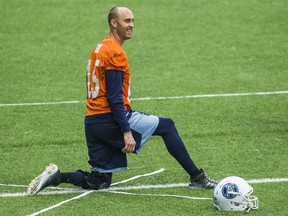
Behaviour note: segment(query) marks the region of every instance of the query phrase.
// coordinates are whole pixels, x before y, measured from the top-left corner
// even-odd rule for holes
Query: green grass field
[[[160,116],[170,117],[174,120],[191,156],[198,166],[204,168],[210,177],[218,180],[229,175],[239,176],[247,180],[284,178],[284,182],[261,183],[251,184],[260,203],[260,208],[248,214],[253,215],[288,215],[287,195],[288,191],[288,47],[288,1],[284,0],[175,0],[147,0],[143,1],[123,0],[110,1],[66,0],[14,0],[8,1],[0,0],[1,73],[0,78],[0,156],[0,215],[30,215],[80,195],[82,193],[56,194],[45,194],[56,190],[51,188],[36,196],[22,196],[29,182],[51,162],[56,163],[62,171],[89,170],[83,123],[85,112],[85,70],[89,55],[94,46],[108,34],[106,17],[110,8],[116,5],[128,6],[134,12],[135,24],[133,39],[123,44],[129,59],[132,76],[131,81],[132,103],[133,109]],[[217,211],[212,200],[190,199],[186,197],[212,198],[212,190],[194,190],[184,187],[142,189],[146,185],[162,185],[188,183],[188,176],[169,154],[160,138],[154,136],[143,148],[140,155],[129,155],[129,171],[114,173],[113,182],[117,182],[164,168],[163,172],[124,183],[114,187],[139,186],[132,190],[121,190],[135,195],[103,192],[94,192],[47,211],[40,215],[174,215],[239,215],[243,213]],[[236,96],[236,93],[250,93],[271,92],[273,94]],[[79,101],[67,104],[42,104],[40,103]],[[60,185],[66,191],[77,188],[70,185]],[[210,94],[205,97],[184,97]],[[221,94],[231,94],[231,96],[218,96]]]

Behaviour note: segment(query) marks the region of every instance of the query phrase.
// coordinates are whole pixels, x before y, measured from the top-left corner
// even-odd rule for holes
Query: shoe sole
[[[33,179],[29,185],[27,190],[27,194],[32,195],[36,195],[39,191],[45,187],[45,185],[57,172],[59,170],[57,165],[53,164],[49,164],[45,169],[40,175]]]

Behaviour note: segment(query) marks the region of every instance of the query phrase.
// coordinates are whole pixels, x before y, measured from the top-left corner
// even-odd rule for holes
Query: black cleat
[[[194,178],[190,178],[190,180],[189,187],[193,189],[198,189],[203,188],[212,189],[216,186],[218,182],[215,181],[209,178],[206,174],[203,169],[200,169],[200,173],[196,176]]]

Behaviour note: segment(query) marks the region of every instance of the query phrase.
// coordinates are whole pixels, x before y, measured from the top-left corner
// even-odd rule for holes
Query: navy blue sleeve
[[[106,71],[106,94],[108,102],[109,105],[114,119],[116,121],[120,128],[122,132],[126,132],[131,130],[127,119],[125,110],[124,109],[124,104],[123,100],[122,87],[124,76],[124,72],[115,70],[110,70]]]

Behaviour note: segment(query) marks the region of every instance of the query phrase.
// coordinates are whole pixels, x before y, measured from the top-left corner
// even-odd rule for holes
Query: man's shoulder
[[[128,60],[126,54],[118,42],[118,41],[110,37],[107,37],[99,43],[93,51],[93,55],[95,59],[99,59],[102,63],[102,64],[106,65],[106,69],[117,70],[125,71],[129,69]]]
[[[111,53],[115,54],[115,53],[119,54],[124,53],[124,51],[117,41],[114,39],[110,37],[107,37],[98,44],[101,44],[102,46],[101,48],[104,53]]]

